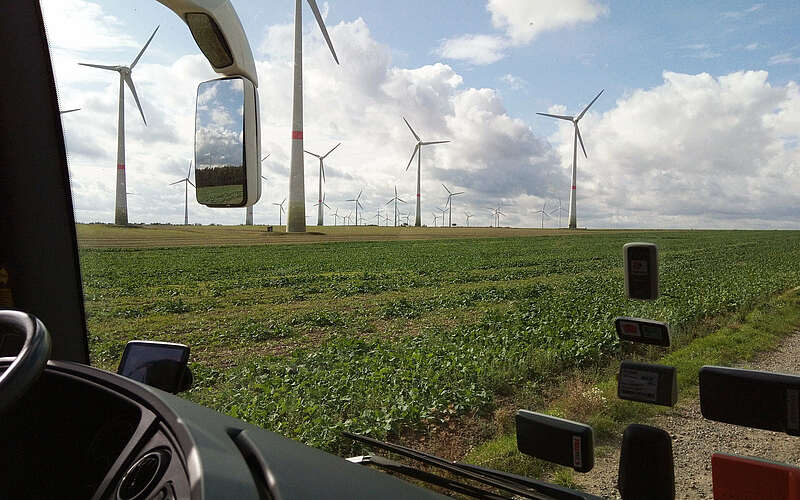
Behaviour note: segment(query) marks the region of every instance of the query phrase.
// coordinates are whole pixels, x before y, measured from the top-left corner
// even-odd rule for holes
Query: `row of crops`
[[[350,430],[380,437],[434,424],[452,416],[489,410],[498,395],[550,381],[554,375],[573,368],[606,362],[620,353],[612,322],[617,315],[641,316],[670,322],[678,337],[703,318],[746,307],[774,293],[800,285],[800,233],[796,232],[661,232],[591,233],[533,238],[324,244],[267,247],[88,250],[81,251],[93,363],[113,369],[126,342],[133,338],[184,342],[192,346],[193,369],[198,382],[188,397],[255,424],[328,450],[346,452],[350,445],[339,438],[340,430]],[[662,298],[653,303],[637,303],[624,299],[621,266],[621,246],[628,241],[651,241],[660,245]]]

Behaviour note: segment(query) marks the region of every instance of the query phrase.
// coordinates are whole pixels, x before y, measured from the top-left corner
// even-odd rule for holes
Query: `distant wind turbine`
[[[546,199],[541,210],[536,211],[533,213],[541,213],[541,227],[543,230],[544,224],[544,218],[545,216],[550,217],[550,214],[547,213],[546,208],[547,202]]]
[[[405,219],[405,223],[407,227],[409,224],[410,212],[406,212],[400,215]]]
[[[363,188],[359,193],[358,196],[353,199],[345,200],[348,201],[355,202],[355,225],[358,226],[358,211],[359,205],[363,210],[363,205],[359,202],[361,196],[363,192]]]
[[[129,66],[114,66],[80,63],[85,66],[118,72],[120,76],[119,85],[118,130],[117,173],[115,211],[115,225],[128,225],[125,164],[125,131],[124,108],[124,86],[127,85],[133,96],[145,124],[146,120],[132,79],[132,72],[136,65],[158,30],[158,25],[144,46]]]
[[[470,227],[470,218],[474,217],[473,216],[473,215],[467,212],[465,212],[466,218],[466,226],[469,227]]]
[[[421,189],[421,157],[422,147],[430,145],[441,144],[450,142],[449,140],[441,141],[432,141],[426,142],[421,140],[420,138],[410,125],[408,121],[403,116],[403,119],[414,137],[417,141],[410,160],[406,168],[406,172],[408,170],[416,154],[418,162],[417,169],[417,182],[416,205],[416,219],[415,224],[417,227],[421,226],[421,197],[420,193]]]
[[[246,208],[246,218],[245,225],[252,226],[253,224],[253,219],[254,209],[253,211],[254,206],[252,205]],[[269,153],[261,159],[261,163],[262,162],[267,159],[272,154]],[[263,180],[268,181],[268,179],[262,175],[261,178]]]
[[[188,169],[186,177],[182,179],[172,183],[170,185],[178,184],[182,182],[185,184],[185,202],[184,225],[188,225],[188,185],[196,186],[191,182],[190,177],[192,166],[192,161],[190,161],[189,169]]]
[[[573,152],[572,180],[570,194],[569,229],[577,229],[576,202],[576,188],[577,144],[579,140],[586,159],[588,158],[580,132],[578,124],[588,110],[600,96],[604,90],[603,88],[597,95],[579,114],[574,116],[549,114],[545,113],[538,113],[536,114],[573,122],[574,129]]]
[[[437,221],[439,217],[435,212],[432,213],[433,217],[433,223],[434,227],[437,227]]]
[[[323,219],[323,183],[325,179],[324,163],[324,159],[329,155],[342,144],[339,143],[328,151],[328,152],[320,156],[305,149],[305,153],[309,154],[319,159],[319,189],[318,202],[315,206],[319,206],[318,213],[318,217],[317,226],[324,226]]]
[[[306,228],[305,215],[305,199],[303,145],[303,72],[302,49],[302,0],[295,0],[294,53],[294,77],[293,100],[292,138],[288,213],[287,220],[287,232],[305,232]],[[315,0],[307,0],[322,33],[335,61],[339,64],[338,58],[334,49],[323,19]]]
[[[452,198],[458,195],[464,194],[464,192],[452,192],[442,183],[443,188],[448,192],[448,198],[446,208],[449,204],[449,208],[448,223],[449,221],[448,227],[452,227]]]
[[[330,210],[331,207],[325,202],[326,195],[323,195],[321,200],[316,204],[313,206],[318,206],[319,208],[319,212],[321,213],[324,207],[328,208]],[[323,225],[322,222],[322,218],[320,215],[318,218],[318,225]]]
[[[272,203],[273,205],[278,206],[279,206],[279,226],[282,225],[282,214],[286,212],[283,206],[286,201],[286,197],[282,202],[278,203]]]
[[[338,217],[339,219],[338,210],[338,206],[333,213],[332,215],[334,216],[335,220],[334,226],[338,226]]]
[[[400,199],[398,195],[396,185],[394,189],[396,195],[385,204],[387,205],[393,202],[394,202],[394,226],[397,227],[398,209],[397,205],[398,201],[405,204],[406,203],[404,200]]]
[[[554,211],[550,213],[551,216],[556,213],[558,214],[558,227],[561,228],[561,214],[567,211],[562,208],[561,200],[559,197],[558,202],[559,200],[558,206]]]

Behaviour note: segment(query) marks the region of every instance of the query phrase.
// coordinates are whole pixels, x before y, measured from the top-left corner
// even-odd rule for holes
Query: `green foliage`
[[[612,318],[619,315],[647,317],[670,322],[677,341],[686,344],[704,318],[747,309],[775,293],[800,284],[800,232],[718,232],[688,231],[680,232],[577,233],[563,236],[525,238],[186,248],[139,250],[81,250],[93,361],[103,367],[114,367],[125,342],[134,338],[185,342],[192,346],[193,364],[201,374],[191,399],[312,445],[343,453],[358,451],[338,436],[343,429],[381,437],[411,429],[424,430],[459,415],[491,411],[496,396],[551,381],[566,370],[605,364],[622,353],[613,328]],[[659,243],[662,298],[652,303],[631,302],[623,298],[621,246],[635,240]]]

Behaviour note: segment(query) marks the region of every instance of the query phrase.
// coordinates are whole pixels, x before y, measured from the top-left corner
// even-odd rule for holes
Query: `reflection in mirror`
[[[198,87],[195,138],[195,154],[197,199],[199,203],[212,206],[240,206],[246,201],[245,194],[246,180],[244,158],[244,93],[243,82],[239,77],[205,82]]]

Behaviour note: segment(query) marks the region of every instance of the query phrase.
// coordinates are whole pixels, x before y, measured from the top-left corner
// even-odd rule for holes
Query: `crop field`
[[[197,383],[186,397],[276,432],[342,454],[353,450],[339,435],[346,430],[383,437],[428,429],[460,415],[486,414],[505,395],[547,387],[557,375],[571,369],[605,363],[621,354],[611,320],[620,314],[669,321],[678,340],[705,317],[749,307],[775,293],[800,285],[800,232],[749,231],[539,232],[508,238],[462,238],[397,241],[352,241],[298,245],[216,246],[160,248],[88,248],[114,245],[95,234],[94,244],[87,243],[87,228],[78,228],[93,364],[114,370],[127,340],[142,339],[182,342],[192,346],[191,362]],[[629,241],[651,241],[660,245],[662,298],[649,304],[624,299],[620,247]]]

